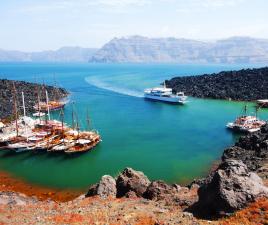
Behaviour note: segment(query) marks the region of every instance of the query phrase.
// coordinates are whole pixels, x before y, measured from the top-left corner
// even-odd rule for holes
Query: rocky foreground
[[[221,72],[217,74],[207,74],[198,76],[194,76],[176,77],[166,82],[167,86],[171,88],[176,92],[183,91],[187,95],[195,97],[203,98],[224,99],[233,100],[250,101],[254,101],[260,99],[268,99],[268,66],[263,68],[255,69],[245,69],[237,71],[233,71]]]
[[[126,168],[115,178],[105,174],[99,182],[89,188],[88,193],[68,202],[56,202],[52,200],[42,201],[36,198],[13,192],[5,191],[0,192],[0,224],[126,224],[268,224],[268,189],[267,185],[268,169],[268,124],[258,132],[241,137],[235,145],[225,150],[222,156],[222,160],[218,167],[205,178],[196,180],[186,187],[175,184],[168,184],[163,181],[150,181],[146,175],[131,168]]]
[[[18,107],[18,110],[21,115],[23,114],[22,105],[22,100],[21,93],[24,92],[26,109],[27,113],[31,113],[34,112],[33,106],[37,103],[37,96],[38,90],[41,101],[45,101],[45,90],[47,90],[50,100],[60,99],[66,97],[67,97],[68,93],[65,89],[51,86],[43,85],[21,81],[15,81],[3,79],[0,79],[0,117],[2,119],[14,114],[14,94],[16,95]],[[15,87],[15,93],[14,91],[13,82]]]

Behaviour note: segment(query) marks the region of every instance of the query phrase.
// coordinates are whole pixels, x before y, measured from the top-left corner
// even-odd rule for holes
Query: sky
[[[268,38],[268,0],[0,0],[0,49],[28,51],[54,50],[64,46],[75,46],[99,48],[114,37],[124,37],[134,35],[138,35],[150,37],[168,37],[185,38],[201,40],[211,40],[222,39],[234,36],[248,36],[260,38]]]

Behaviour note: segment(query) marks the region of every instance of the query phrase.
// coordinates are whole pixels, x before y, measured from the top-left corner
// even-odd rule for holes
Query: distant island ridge
[[[172,63],[185,64],[189,63],[204,64],[228,64],[261,63],[263,64],[268,63],[268,39],[262,39],[247,37],[234,37],[213,41],[203,41],[178,38],[150,38],[139,36],[129,36],[131,37],[115,38],[103,45],[100,49],[94,48],[68,47],[64,47],[54,51],[28,52],[0,50],[0,62],[78,62],[101,63]]]

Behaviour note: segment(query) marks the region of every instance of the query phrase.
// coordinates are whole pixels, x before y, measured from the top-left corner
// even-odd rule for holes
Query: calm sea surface
[[[184,106],[146,101],[141,97],[144,88],[156,86],[164,80],[175,76],[192,75],[217,72],[227,70],[251,67],[261,67],[254,65],[213,65],[209,66],[193,65],[113,64],[63,64],[1,63],[0,68],[0,78],[30,81],[35,81],[37,76],[39,83],[53,84],[55,75],[58,84],[71,92],[70,101],[75,101],[75,109],[78,113],[80,122],[85,128],[86,111],[88,107],[92,122],[92,126],[100,132],[103,142],[92,151],[73,158],[62,155],[40,154],[29,153],[11,154],[0,152],[0,169],[7,171],[30,182],[47,186],[61,188],[83,188],[98,181],[102,175],[107,174],[115,176],[125,167],[132,167],[137,170],[141,170],[152,179],[162,179],[168,182],[186,183],[195,178],[205,175],[213,162],[221,156],[223,149],[233,144],[238,137],[226,130],[225,125],[228,121],[234,120],[237,115],[241,113],[244,103],[219,100],[213,100],[190,98],[188,104]],[[71,103],[65,107],[65,118],[67,123],[71,124]],[[268,119],[268,111],[260,111],[260,118]],[[58,114],[54,113],[54,118],[59,118]],[[250,110],[254,111],[252,103]]]

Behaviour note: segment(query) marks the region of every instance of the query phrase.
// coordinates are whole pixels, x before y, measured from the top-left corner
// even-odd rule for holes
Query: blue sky
[[[203,40],[212,40],[224,38],[232,36],[249,36],[263,38],[268,38],[268,0],[41,0],[2,0],[0,3],[0,30],[1,34],[0,43],[0,48],[28,51],[34,51],[52,49],[56,49],[62,46],[100,47],[106,42],[114,37],[118,37],[134,35],[141,35],[151,37],[168,37],[187,38]]]

